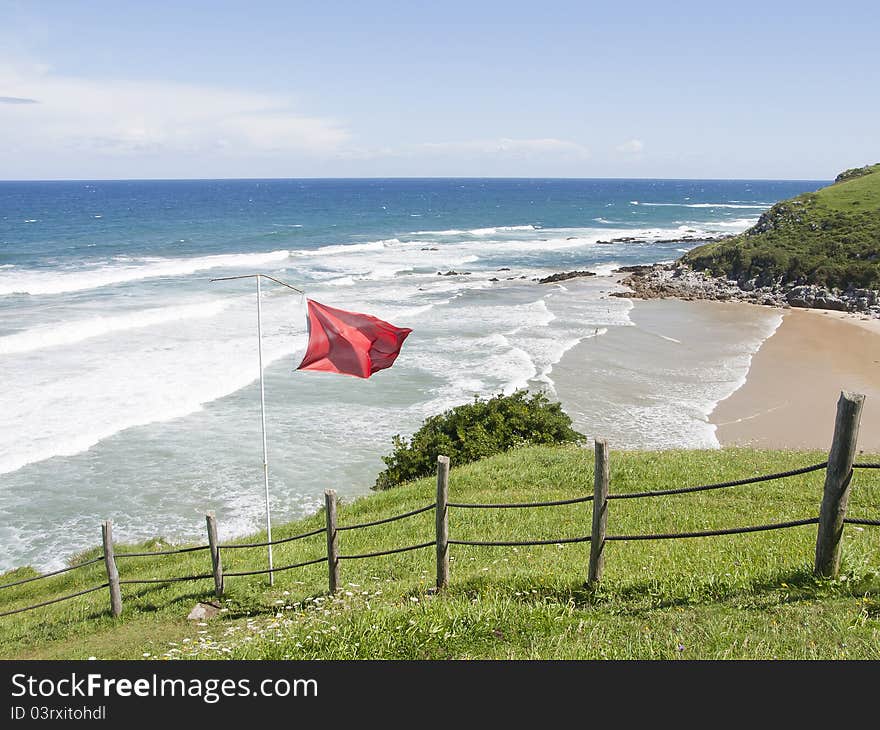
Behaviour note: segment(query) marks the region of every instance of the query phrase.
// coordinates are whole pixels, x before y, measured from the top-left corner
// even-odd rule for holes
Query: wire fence
[[[610,541],[660,540],[717,536],[739,534],[755,532],[769,531],[819,523],[819,518],[806,518],[808,519],[761,525],[677,533],[665,533],[622,535],[606,535],[603,540]]]
[[[264,569],[251,571],[225,572],[224,576],[247,576],[267,574],[273,572],[279,572],[325,562],[328,560],[327,556],[324,556],[311,560],[279,567],[274,567],[271,569]]]
[[[855,435],[851,433],[847,451],[847,435],[836,430],[829,461],[784,471],[728,481],[675,488],[609,493],[610,478],[607,443],[596,440],[593,494],[549,501],[514,503],[470,503],[448,501],[449,460],[445,457],[438,458],[437,499],[431,504],[389,517],[346,525],[336,524],[336,492],[326,491],[325,526],[292,536],[259,542],[221,543],[216,539],[216,523],[212,514],[207,515],[209,544],[155,551],[114,553],[110,521],[103,523],[104,554],[70,567],[0,585],[1,590],[57,576],[101,562],[105,562],[108,580],[102,584],[35,604],[1,612],[0,617],[32,610],[110,588],[113,615],[121,613],[121,586],[175,583],[214,579],[216,596],[224,594],[224,578],[268,575],[272,581],[274,574],[324,563],[329,567],[330,593],[335,591],[339,581],[339,564],[343,561],[377,558],[435,547],[437,556],[437,584],[440,589],[449,583],[449,546],[490,547],[522,547],[590,543],[588,585],[600,580],[604,564],[604,545],[609,542],[684,539],[744,534],[818,525],[816,571],[824,575],[822,554],[838,549],[843,525],[880,526],[880,519],[845,517],[846,503],[855,469],[880,469],[880,463],[854,463]],[[607,534],[608,502],[688,494],[767,482],[821,471],[826,471],[824,496],[819,516],[773,523],[683,532],[620,534]],[[488,540],[453,539],[449,537],[449,508],[468,510],[529,509],[569,506],[592,502],[592,527],[590,534],[532,539]],[[389,524],[433,511],[435,515],[435,536],[432,540],[410,545],[361,553],[339,554],[339,534]],[[281,566],[246,570],[224,570],[222,556],[227,551],[275,546],[318,536],[325,535],[328,551],[322,556]],[[120,578],[116,565],[116,558],[154,558],[200,552],[210,551],[212,571],[190,575],[148,578]]]
[[[584,537],[562,538],[540,540],[518,541],[477,541],[455,540],[448,540],[447,544],[463,545],[468,546],[516,546],[514,547],[527,546],[552,545],[559,544],[585,542],[590,541],[591,537],[589,535]]]
[[[0,589],[8,588],[48,578],[79,569],[104,560],[103,555],[96,558],[86,561],[61,569],[46,573],[33,577],[19,580],[6,584],[0,585]]]
[[[782,472],[730,481],[672,489],[613,494],[608,494],[606,499],[630,499],[663,496],[707,491],[775,480],[808,473],[827,468],[827,461],[817,464]]]
[[[217,546],[225,550],[250,548],[265,547],[283,544],[306,538],[319,534],[325,533],[326,528],[320,528],[312,531],[288,537],[275,540],[255,543],[237,543],[221,544]],[[211,546],[205,546],[206,548]]]
[[[201,545],[199,546],[150,552],[130,553],[114,553],[116,558],[152,557],[160,556],[181,554],[205,550],[209,549],[210,545]]]
[[[27,611],[68,600],[109,587],[109,582],[101,585],[79,591],[75,593],[63,596],[32,605],[7,611],[0,613],[0,617],[7,616]]]
[[[425,548],[435,546],[435,541],[425,542],[425,543],[386,550],[354,555],[338,555],[337,560],[346,560],[361,559],[377,557],[406,552]]]
[[[363,523],[346,526],[337,526],[337,531],[342,531],[353,530],[376,526],[393,522],[429,511],[436,508],[436,502],[424,507],[391,517]],[[326,531],[325,527],[322,531]]]
[[[591,495],[581,497],[563,500],[525,503],[491,503],[487,504],[473,503],[460,503],[448,502],[447,507],[478,509],[506,509],[548,507],[582,503],[592,501],[593,496]]]

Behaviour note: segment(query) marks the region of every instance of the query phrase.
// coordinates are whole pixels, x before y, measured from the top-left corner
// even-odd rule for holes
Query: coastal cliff
[[[810,307],[859,312],[880,318],[880,164],[844,171],[826,188],[777,203],[762,215],[754,226],[741,234],[694,248],[673,264],[623,268],[619,271],[630,274],[622,283],[634,290],[632,296],[643,298],[672,297],[692,299],[738,300],[774,306]]]

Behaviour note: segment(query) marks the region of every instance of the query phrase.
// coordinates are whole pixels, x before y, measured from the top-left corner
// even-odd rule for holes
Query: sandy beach
[[[841,389],[865,394],[866,399],[861,422],[859,445],[863,452],[880,452],[880,319],[867,320],[860,316],[831,311],[794,309],[785,311],[782,325],[763,344],[752,360],[745,384],[728,398],[720,402],[711,415],[710,421],[717,426],[717,436],[722,445],[748,445],[765,448],[806,448],[829,449],[837,402]]]

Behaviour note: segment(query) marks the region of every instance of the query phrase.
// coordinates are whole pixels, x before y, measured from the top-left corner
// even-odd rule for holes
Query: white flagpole
[[[285,282],[268,275],[258,273],[238,276],[213,278],[211,282],[236,280],[255,277],[257,285],[257,316],[259,375],[260,387],[263,463],[266,512],[266,524],[267,530],[269,578],[270,585],[274,585],[274,581],[271,524],[269,495],[268,462],[265,410],[265,395],[263,375],[262,340],[261,307],[261,284],[260,279],[264,277],[278,284],[282,285],[304,295],[303,291]]]
[[[258,338],[258,353],[260,378],[260,390],[263,460],[264,485],[265,489],[266,521],[268,549],[269,583],[271,587],[274,583],[271,523],[270,512],[267,444],[265,410],[265,397],[263,373],[262,342],[261,311],[261,275],[256,275],[257,289],[257,316]]]

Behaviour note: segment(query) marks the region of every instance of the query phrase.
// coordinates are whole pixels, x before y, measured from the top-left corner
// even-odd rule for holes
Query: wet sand
[[[555,393],[577,430],[591,438],[606,438],[611,449],[717,448],[715,427],[707,418],[719,400],[727,397],[745,382],[753,355],[782,320],[782,310],[724,302],[657,299],[634,302],[629,314],[630,325],[601,328],[601,335],[586,338],[564,354],[549,374],[555,385]]]
[[[836,312],[794,309],[785,311],[783,322],[774,334],[766,340],[754,356],[744,385],[729,397],[718,404],[710,416],[710,421],[717,426],[716,436],[722,445],[749,445],[764,448],[813,448],[828,450],[831,441],[837,402],[841,390],[855,391],[866,396],[861,422],[859,446],[863,452],[880,452],[880,319],[865,320],[860,317]]]

